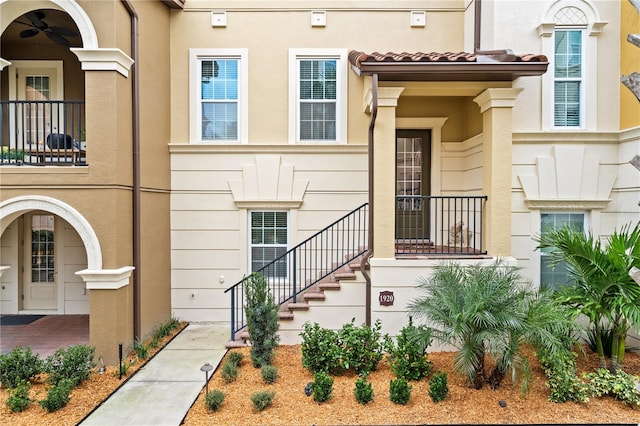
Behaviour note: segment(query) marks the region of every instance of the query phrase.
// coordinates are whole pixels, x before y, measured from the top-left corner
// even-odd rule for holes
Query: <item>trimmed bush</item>
[[[268,384],[272,384],[273,383],[277,380],[278,376],[278,371],[276,367],[271,365],[266,365],[261,368],[261,376],[264,382]]]
[[[205,398],[205,404],[206,408],[210,411],[217,411],[221,406],[225,398],[225,394],[220,390],[212,390]]]
[[[235,364],[227,361],[222,365],[221,375],[227,384],[233,382],[237,379],[238,375],[238,366]]]
[[[70,393],[75,385],[72,379],[62,379],[48,390],[47,399],[39,401],[40,405],[49,412],[53,412],[58,410],[65,406],[70,401]]]
[[[402,378],[409,380],[418,381],[431,374],[432,364],[428,360],[427,349],[432,340],[430,336],[431,330],[424,326],[415,327],[410,320],[408,325],[402,328],[396,339],[396,345],[388,336],[385,344],[388,363],[391,370],[397,378]]]
[[[314,400],[317,402],[326,402],[332,398],[333,388],[334,379],[325,372],[322,371],[314,373],[314,381],[312,387]]]
[[[239,366],[243,360],[244,356],[241,352],[232,351],[227,354],[227,362],[234,364],[237,366]]]
[[[30,347],[22,347],[18,346],[8,353],[0,356],[0,382],[4,387],[14,388],[24,381],[28,381],[37,376],[43,371],[44,365],[38,354],[33,354]]]
[[[343,365],[347,369],[352,369],[358,374],[371,372],[376,370],[379,363],[383,359],[384,344],[381,333],[381,323],[378,319],[371,328],[365,324],[358,327],[354,325],[355,318],[349,323],[344,325],[338,333],[339,340],[341,344]]]
[[[399,378],[390,381],[390,400],[396,404],[405,405],[409,402],[411,394],[412,386],[408,384],[407,379]]]
[[[95,348],[85,345],[74,345],[67,348],[59,349],[52,355],[48,357],[45,362],[45,370],[49,375],[48,379],[51,384],[56,385],[62,380],[68,379],[72,381],[74,386],[79,384],[89,378],[91,370],[96,366],[94,360],[95,352]]]
[[[373,399],[373,388],[371,383],[368,379],[368,375],[361,375],[355,382],[354,395],[356,399],[359,403],[364,405],[369,402]]]
[[[326,372],[331,374],[338,375],[342,373],[344,369],[341,359],[342,353],[337,332],[329,329],[321,328],[318,323],[313,323],[305,322],[303,326],[303,331],[299,334],[302,338],[301,349],[303,367],[309,369],[312,373],[321,372]]]
[[[8,390],[8,397],[6,401],[6,405],[14,412],[22,412],[29,406],[32,401],[29,396],[29,393],[31,385],[29,381],[23,380],[12,390]]]
[[[430,385],[429,394],[432,400],[437,403],[446,399],[449,390],[448,388],[447,373],[439,371],[435,373],[433,377],[430,379],[429,384]]]
[[[251,401],[253,402],[254,406],[258,411],[262,411],[271,405],[275,396],[275,392],[271,391],[263,391],[255,393],[251,396]]]

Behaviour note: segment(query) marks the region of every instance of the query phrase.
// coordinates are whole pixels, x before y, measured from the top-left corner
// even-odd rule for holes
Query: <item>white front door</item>
[[[29,214],[25,223],[25,280],[23,288],[23,310],[58,310],[58,294],[57,271],[55,232],[55,216],[50,214]]]
[[[10,123],[19,123],[11,133],[11,137],[17,137],[19,141],[24,141],[28,144],[44,143],[49,133],[58,133],[64,130],[63,114],[58,105],[53,105],[42,101],[61,100],[63,93],[62,61],[14,61],[10,67],[9,77],[10,83],[10,100],[28,101],[16,109],[10,111]]]

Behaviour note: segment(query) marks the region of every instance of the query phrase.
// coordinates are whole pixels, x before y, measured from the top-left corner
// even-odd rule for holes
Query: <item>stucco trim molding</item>
[[[520,174],[518,177],[524,191],[527,204],[531,209],[570,209],[581,210],[604,209],[611,200],[610,196],[616,177],[616,168],[603,168],[597,155],[586,155],[584,146],[576,145],[554,145],[551,156],[540,156],[536,158],[536,168],[534,174]]]
[[[82,64],[82,70],[87,71],[115,71],[128,78],[129,70],[135,61],[120,49],[116,48],[99,48],[95,49],[75,48],[70,49],[78,58]]]
[[[231,190],[237,208],[265,207],[284,208],[297,208],[302,204],[309,180],[295,179],[294,172],[294,166],[290,164],[282,164],[280,155],[257,155],[255,159],[255,163],[242,166],[242,178],[229,180],[228,184]]]
[[[1,71],[6,67],[11,65],[11,62],[2,58],[0,58],[0,71]]]
[[[70,224],[78,233],[84,245],[87,256],[87,267],[90,269],[102,269],[102,257],[100,245],[98,238],[89,221],[79,212],[71,206],[59,200],[49,197],[32,195],[30,196],[22,196],[9,199],[0,203],[0,236],[12,221],[23,213],[34,210],[40,210],[52,213],[62,218]]]
[[[76,272],[75,274],[81,277],[85,281],[87,290],[115,290],[129,285],[131,273],[136,268],[132,266],[125,266],[117,269],[111,269],[93,270],[87,269]]]
[[[542,199],[526,199],[527,205],[530,209],[541,210],[571,210],[575,211],[598,210],[602,210],[606,208],[608,203],[612,200],[608,199],[602,200],[564,200],[550,199],[546,200]]]

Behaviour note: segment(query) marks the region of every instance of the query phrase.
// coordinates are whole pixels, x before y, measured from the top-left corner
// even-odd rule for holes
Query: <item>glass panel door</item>
[[[55,262],[56,252],[54,237],[54,215],[33,214],[29,217],[27,234],[31,237],[28,245],[30,264],[29,272],[24,288],[24,309],[57,309],[57,290]]]

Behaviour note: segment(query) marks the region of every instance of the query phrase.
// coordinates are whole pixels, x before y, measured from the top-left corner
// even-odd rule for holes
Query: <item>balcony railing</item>
[[[483,247],[483,228],[484,212],[487,196],[396,196],[396,255],[483,255],[487,252]]]
[[[0,121],[2,131],[0,135],[0,165],[86,165],[84,134],[84,101],[37,101],[0,101],[1,108]]]

